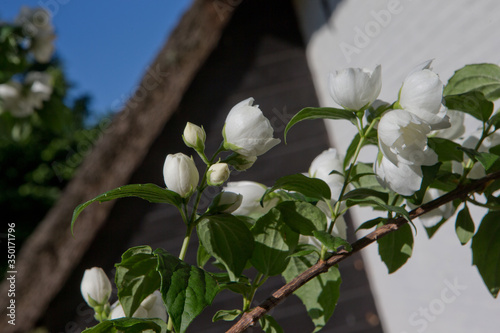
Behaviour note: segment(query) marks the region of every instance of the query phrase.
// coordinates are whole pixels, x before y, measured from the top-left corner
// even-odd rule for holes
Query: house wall
[[[163,186],[162,167],[166,154],[179,152],[194,154],[182,144],[181,134],[187,121],[204,126],[207,133],[207,151],[215,151],[222,140],[221,131],[227,114],[233,105],[252,96],[275,128],[275,136],[283,139],[284,126],[296,112],[305,107],[319,105],[305,55],[305,49],[290,1],[245,1],[236,11],[217,48],[199,71],[184,97],[178,110],[165,126],[162,132],[150,149],[144,161],[128,183],[153,183]],[[92,316],[79,294],[79,285],[84,269],[94,266],[102,266],[112,277],[114,263],[119,262],[121,253],[131,246],[147,244],[154,248],[161,247],[174,254],[178,254],[184,235],[184,228],[175,208],[162,205],[155,205],[136,199],[120,199],[113,209],[107,222],[82,262],[54,301],[40,324],[48,327],[51,332],[71,331],[77,332],[87,325],[93,325]],[[232,175],[230,181],[251,180],[270,185],[280,176],[307,171],[311,160],[329,146],[327,133],[323,121],[308,121],[293,128],[288,135],[288,145],[280,145],[258,159],[254,167],[245,172]],[[355,256],[340,266],[344,282],[337,309],[324,332],[381,332],[376,309],[366,278],[361,257]],[[292,296],[272,313],[287,332],[309,332],[313,328],[298,299]],[[224,290],[216,299],[214,307],[207,309],[188,331],[195,332],[222,332],[232,324],[223,322],[212,324],[211,319],[216,309],[228,309],[241,307],[241,299]],[[262,301],[284,283],[281,278],[275,277],[256,297],[257,302]],[[196,252],[192,248],[185,259],[192,264],[196,264]]]
[[[413,0],[351,0],[347,1],[333,0],[314,1],[296,0],[295,4],[307,46],[307,57],[320,103],[324,106],[336,106],[328,94],[327,73],[347,67],[363,67],[372,69],[381,63],[383,86],[379,98],[391,102],[395,100],[402,82],[412,68],[426,60],[433,59],[433,68],[445,84],[453,72],[466,64],[488,62],[499,64],[500,44],[500,2],[493,0],[478,1],[458,0],[449,1]],[[418,232],[415,238],[414,254],[405,266],[393,274],[388,276],[386,267],[380,260],[375,244],[362,251],[368,269],[370,283],[373,289],[385,332],[393,333],[430,332],[496,332],[500,323],[498,300],[492,299],[475,267],[471,267],[471,254],[469,246],[461,247],[455,235],[453,217],[429,240],[420,224],[416,223]],[[331,144],[344,152],[355,132],[353,127],[342,121],[332,122],[328,120],[327,125]],[[358,225],[374,216],[370,210],[357,209],[351,212],[354,224]],[[449,282],[461,286],[452,302],[444,302],[441,296],[449,292]],[[374,162],[374,149],[362,152],[361,160]],[[478,124],[467,116],[468,134],[474,130]],[[475,210],[475,221],[480,221],[482,211]]]

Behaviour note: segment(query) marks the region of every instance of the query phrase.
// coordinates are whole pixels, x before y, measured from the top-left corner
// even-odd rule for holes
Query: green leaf
[[[386,218],[378,217],[371,220],[365,222],[359,226],[356,230],[356,231],[364,229],[370,229],[380,224],[381,223],[386,222],[387,220]]]
[[[353,112],[342,109],[325,107],[323,108],[319,108],[307,107],[298,112],[290,121],[285,128],[285,133],[284,135],[286,143],[286,137],[289,130],[293,126],[299,122],[304,120],[317,119],[321,119],[348,120],[355,124],[357,119],[356,114]]]
[[[319,200],[324,199],[331,199],[331,194],[329,186],[323,181],[319,179],[315,178],[310,178],[301,174],[295,174],[282,177],[277,180],[272,188],[268,190],[264,196],[278,189],[282,189],[301,193],[307,197],[314,198]]]
[[[472,240],[473,265],[476,265],[481,276],[485,284],[493,297],[497,297],[500,290],[500,222],[500,212],[496,211],[492,212],[489,212],[483,219],[477,231]]]
[[[120,319],[108,320],[104,321],[93,327],[85,330],[81,333],[141,333],[147,330],[151,330],[156,333],[165,332],[167,329],[167,324],[160,319],[126,318],[118,318]]]
[[[455,226],[456,233],[462,245],[464,245],[471,239],[474,234],[475,226],[469,211],[469,210],[466,204],[463,209],[458,213]]]
[[[248,297],[252,289],[251,284],[249,280],[246,276],[241,276],[238,282],[231,281],[227,273],[214,273],[213,276],[217,281],[221,290],[223,289],[227,289],[231,291]]]
[[[275,208],[280,211],[282,221],[288,225],[292,230],[300,234],[311,236],[315,230],[325,230],[327,223],[326,215],[317,207],[307,202],[291,201],[285,201],[276,206]]]
[[[210,260],[211,256],[205,248],[201,242],[199,242],[199,244],[197,252],[197,263],[198,267],[203,268],[209,260]]]
[[[89,205],[96,201],[100,203],[126,197],[138,197],[153,203],[164,203],[171,204],[177,207],[180,207],[182,203],[182,199],[179,194],[170,190],[158,186],[154,184],[134,184],[130,185],[127,185],[111,190],[96,197],[95,198],[77,206],[74,211],[71,223],[71,229],[73,233],[74,223],[81,212]]]
[[[259,319],[259,323],[261,326],[262,330],[266,333],[284,333],[283,329],[281,327],[277,322],[272,316],[265,314],[267,315],[265,315]]]
[[[473,91],[458,95],[449,95],[444,97],[446,106],[450,109],[455,110],[461,111],[469,114],[482,122],[486,122],[492,114],[494,106],[492,102],[488,101],[482,93],[478,91]]]
[[[337,251],[339,247],[343,246],[345,250],[349,252],[353,250],[351,244],[344,239],[340,237],[336,237],[329,233],[325,231],[314,231],[313,233],[316,238],[328,249],[333,251]]]
[[[451,95],[460,94],[475,90],[482,92],[490,102],[500,98],[500,67],[495,64],[490,64],[484,63],[482,64],[477,64],[467,65],[455,72],[448,82],[443,93],[445,95]]]
[[[122,256],[122,261],[115,265],[116,269],[115,282],[118,289],[118,297],[123,308],[124,312],[127,317],[131,317],[145,298],[159,288],[161,281],[160,276],[156,270],[158,259],[152,254],[152,249],[148,246],[139,246],[128,249]]]
[[[203,246],[207,252],[223,264],[229,274],[231,280],[236,281],[245,267],[247,260],[251,258],[254,246],[254,240],[251,232],[247,227],[244,222],[230,214],[217,214],[203,217],[197,226],[197,234]]]
[[[406,263],[412,254],[413,242],[413,236],[411,228],[408,224],[403,224],[398,231],[392,232],[381,238],[377,239],[379,254],[382,260],[387,266],[389,274],[393,273]]]
[[[499,156],[493,153],[479,152],[473,149],[463,147],[459,147],[458,149],[464,152],[468,155],[468,157],[481,163],[485,169],[486,170],[490,169],[495,163],[499,158]]]
[[[357,188],[343,195],[343,200],[351,199],[352,200],[362,200],[368,198],[378,201],[379,199],[383,205],[388,202],[389,196],[387,193],[377,191],[372,189],[364,188]]]
[[[452,141],[443,138],[435,137],[429,137],[428,140],[428,144],[431,149],[438,155],[438,161],[442,162],[449,161],[454,161],[463,162],[463,153],[459,149],[460,145]]]
[[[232,309],[234,310],[220,310],[216,312],[212,319],[212,323],[220,320],[227,321],[233,321],[237,318],[243,313],[241,310],[237,309]]]
[[[161,286],[160,290],[169,315],[173,322],[175,332],[180,333],[184,333],[190,324],[203,310],[206,306],[210,305],[220,289],[215,279],[207,272],[195,266],[190,265],[174,256],[162,249],[158,249],[153,252],[158,258],[158,265],[157,269],[161,277]]]
[[[357,133],[352,140],[346,151],[346,154],[344,159],[343,166],[344,170],[348,170],[347,169],[351,161],[354,156],[355,152],[360,141],[360,135],[361,134]]]
[[[339,269],[335,266],[330,268],[327,272],[320,275],[311,280],[293,293],[300,298],[306,309],[315,327],[314,332],[321,330],[326,324],[333,313],[340,293],[340,285],[342,281],[340,275]],[[299,257],[292,257],[286,269],[282,274],[287,283],[304,271],[316,263],[319,257],[316,253],[311,255]]]
[[[289,260],[289,255],[293,253],[298,243],[299,235],[286,225],[282,220],[278,209],[273,208],[265,215],[260,218],[252,230],[255,240],[255,246],[251,260],[252,265],[260,272],[267,276],[271,276],[279,274],[286,268]]]

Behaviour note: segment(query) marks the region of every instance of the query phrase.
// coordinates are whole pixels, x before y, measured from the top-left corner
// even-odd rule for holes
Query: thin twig
[[[226,333],[238,333],[243,332],[252,325],[265,314],[284,300],[303,285],[315,277],[327,271],[331,267],[337,264],[382,237],[399,229],[400,227],[408,222],[403,216],[390,221],[352,244],[352,251],[350,252],[343,250],[330,257],[325,262],[321,260],[275,292],[263,302],[249,312],[246,312],[238,322],[229,329]],[[487,175],[487,176],[460,187],[444,195],[413,210],[409,213],[411,220],[456,199],[462,199],[472,192],[481,192],[493,181],[500,178],[500,171]]]

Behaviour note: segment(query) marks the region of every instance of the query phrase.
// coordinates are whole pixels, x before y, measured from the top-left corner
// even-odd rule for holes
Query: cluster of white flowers
[[[374,168],[381,184],[402,195],[411,195],[420,188],[423,175],[421,167],[435,164],[438,160],[436,153],[427,145],[427,136],[431,134],[450,139],[456,138],[463,133],[463,113],[450,111],[443,105],[443,84],[436,73],[430,69],[431,61],[427,61],[417,67],[408,74],[401,87],[398,100],[394,105],[395,109],[389,110],[383,114],[378,125],[378,135],[379,147],[381,155],[375,164]],[[381,90],[382,81],[381,76],[381,70],[380,65],[373,70],[349,68],[330,75],[330,91],[332,98],[346,109],[356,111],[363,111],[375,102]],[[449,131],[451,118],[454,126]]]
[[[52,78],[47,72],[38,72],[34,71],[26,74],[23,83],[13,80],[3,84],[0,84],[0,99],[2,103],[0,111],[5,110],[10,112],[16,118],[26,117],[32,114],[35,109],[39,109],[43,106],[43,102],[49,100],[52,93]]]
[[[253,104],[253,98],[249,98],[233,106],[226,119],[223,131],[224,142],[223,147],[234,152],[230,163],[237,170],[245,170],[252,166],[258,157],[279,143],[279,139],[273,138],[273,129],[269,121],[258,107]],[[196,189],[199,184],[199,173],[192,158],[182,153],[168,155],[165,161],[163,172],[165,183],[167,188],[177,193],[184,198],[188,198]],[[253,198],[260,202],[260,198],[264,193],[266,188],[264,186],[259,197],[254,197],[256,185],[260,190],[260,185],[252,184],[253,189],[247,190],[248,184],[242,183],[238,185],[238,191],[231,191],[235,183],[228,185],[216,201],[222,206],[226,206],[223,211],[243,215],[247,215],[244,207],[248,205],[253,206]],[[203,128],[188,122],[183,133],[183,139],[186,145],[192,148],[204,157],[206,134]],[[219,186],[228,180],[230,173],[229,163],[218,162],[210,165],[207,174],[207,184],[213,186]],[[242,208],[238,209],[241,204]]]

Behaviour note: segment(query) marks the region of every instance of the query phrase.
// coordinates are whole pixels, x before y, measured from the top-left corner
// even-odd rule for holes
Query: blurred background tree
[[[70,99],[67,94],[72,87],[66,78],[62,63],[54,54],[54,39],[56,38],[49,14],[44,9],[23,7],[14,22],[0,22],[0,208],[7,222],[16,224],[16,246],[18,252],[22,244],[58,198],[62,190],[105,127],[104,120],[91,126],[88,121],[90,113],[89,108],[90,97],[85,95]],[[6,264],[2,260],[1,275],[5,272]],[[2,241],[1,246],[6,248],[6,242]]]

